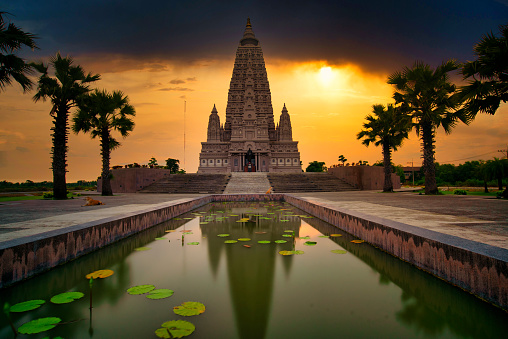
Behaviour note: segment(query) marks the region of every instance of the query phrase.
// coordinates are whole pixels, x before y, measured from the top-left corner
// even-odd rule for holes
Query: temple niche
[[[209,118],[207,133],[207,141],[202,143],[202,148],[199,161],[198,173],[260,172],[281,172],[298,173],[302,171],[300,163],[300,154],[298,150],[298,142],[292,140],[292,129],[289,113],[284,103],[278,124],[275,126],[270,90],[263,55],[259,41],[254,34],[248,18],[244,35],[238,46],[228,96],[225,123],[221,125],[217,109],[214,105]]]

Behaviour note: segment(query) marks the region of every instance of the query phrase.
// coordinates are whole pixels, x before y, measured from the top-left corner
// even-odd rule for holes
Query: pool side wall
[[[284,199],[292,205],[368,242],[373,245],[440,278],[461,288],[487,301],[508,311],[508,250],[503,249],[449,235],[439,233],[381,218],[375,217],[352,211],[340,210],[335,209],[331,206],[321,205],[311,199],[299,198],[287,194]]]
[[[283,195],[279,194],[268,195],[260,194],[235,194],[233,195],[211,195],[193,199],[185,202],[169,202],[152,207],[142,211],[125,215],[121,217],[111,217],[69,227],[56,231],[52,231],[0,243],[0,288],[7,287],[23,280],[29,278],[127,237],[211,202],[216,201],[246,201],[283,200]]]

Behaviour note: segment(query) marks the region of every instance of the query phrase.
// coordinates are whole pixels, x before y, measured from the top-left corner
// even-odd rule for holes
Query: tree
[[[488,168],[488,163],[485,161],[481,160],[478,162],[479,164],[475,169],[475,174],[481,178],[482,178],[484,185],[484,193],[489,193],[488,188],[488,181],[491,180],[491,174]]]
[[[166,159],[166,168],[169,169],[171,174],[177,173],[180,171],[179,166],[179,160],[170,158]]]
[[[343,156],[345,155],[341,155],[338,157],[338,161],[342,162],[342,166],[343,165],[347,162],[347,159]]]
[[[486,166],[486,170],[488,174],[491,178],[496,178],[498,182],[498,188],[501,192],[503,189],[503,183],[502,181],[504,177],[508,174],[508,159],[500,159],[494,156],[493,160],[488,160]]]
[[[434,162],[435,136],[436,129],[441,125],[447,134],[451,133],[451,129],[455,126],[458,120],[468,124],[471,120],[464,112],[456,109],[460,103],[459,97],[453,95],[456,90],[455,85],[449,81],[449,73],[457,69],[458,65],[453,59],[443,63],[434,70],[428,65],[421,62],[415,62],[412,68],[405,67],[402,72],[398,71],[389,76],[388,83],[394,85],[396,90],[393,96],[401,111],[410,116],[417,133],[422,142],[423,166],[425,177],[425,194],[437,194],[438,190],[436,182]]]
[[[112,135],[113,130],[119,132],[123,138],[127,137],[134,127],[134,121],[130,118],[135,116],[135,108],[129,104],[128,97],[123,95],[122,91],[116,91],[109,93],[104,90],[102,91],[96,90],[84,98],[79,104],[79,109],[73,119],[73,131],[76,133],[82,132],[86,133],[90,132],[92,138],[99,137],[101,145],[102,167],[102,195],[105,196],[113,195],[110,180],[110,152],[121,145]]]
[[[393,184],[391,178],[392,169],[391,162],[391,156],[392,148],[395,152],[402,144],[403,140],[408,137],[408,132],[411,127],[409,117],[403,114],[392,105],[390,103],[385,109],[384,105],[377,104],[372,106],[372,111],[373,115],[370,114],[365,117],[366,121],[363,125],[363,129],[357,135],[358,140],[363,139],[361,143],[368,147],[372,142],[376,146],[382,146],[383,162],[385,178],[383,188],[383,192],[393,192]]]
[[[37,92],[33,98],[36,103],[40,100],[44,101],[49,98],[52,104],[50,115],[53,118],[52,137],[53,144],[52,149],[52,159],[53,181],[54,182],[53,193],[55,199],[67,199],[66,178],[66,161],[68,134],[68,118],[70,109],[76,106],[79,100],[90,91],[88,84],[100,79],[100,75],[86,74],[81,66],[73,66],[73,59],[69,57],[62,58],[59,52],[56,56],[52,57],[49,64],[54,68],[55,74],[55,79],[48,75],[48,66],[41,63],[33,63],[32,65],[38,72],[42,73],[38,80],[38,85]]]
[[[325,162],[312,161],[314,162],[309,162],[309,166],[306,168],[306,172],[322,172],[327,171],[327,167],[325,166]]]
[[[464,105],[462,109],[472,118],[476,116],[478,112],[494,115],[500,105],[501,101],[505,103],[508,101],[508,25],[503,25],[499,27],[501,36],[497,37],[492,33],[484,35],[478,44],[474,46],[474,52],[477,56],[477,60],[467,62],[462,65],[461,72],[465,80],[469,80],[468,85],[461,87],[459,94],[464,101]]]
[[[155,157],[153,157],[149,160],[148,164],[151,168],[152,167],[158,166],[158,163]]]
[[[8,13],[0,11],[0,91],[5,90],[6,85],[11,85],[11,78],[20,84],[24,92],[29,91],[32,87],[32,81],[26,76],[32,74],[33,70],[31,65],[26,63],[23,59],[13,54],[25,46],[30,48],[33,50],[38,48],[34,40],[38,38],[34,35],[23,31],[11,22],[6,27],[3,16]]]

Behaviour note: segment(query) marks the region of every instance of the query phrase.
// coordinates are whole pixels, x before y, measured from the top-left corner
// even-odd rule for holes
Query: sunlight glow
[[[331,67],[327,66],[322,66],[319,72],[319,78],[322,84],[326,86],[330,85],[334,77],[334,72],[333,72]]]

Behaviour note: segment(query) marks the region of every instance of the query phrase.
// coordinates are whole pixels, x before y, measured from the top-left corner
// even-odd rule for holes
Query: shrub
[[[501,190],[501,191],[496,192],[496,198],[501,199],[503,196],[505,190]]]
[[[43,193],[43,199],[53,199],[53,193],[51,192],[47,192]]]
[[[454,195],[467,195],[467,191],[462,189],[455,189],[453,192]]]

